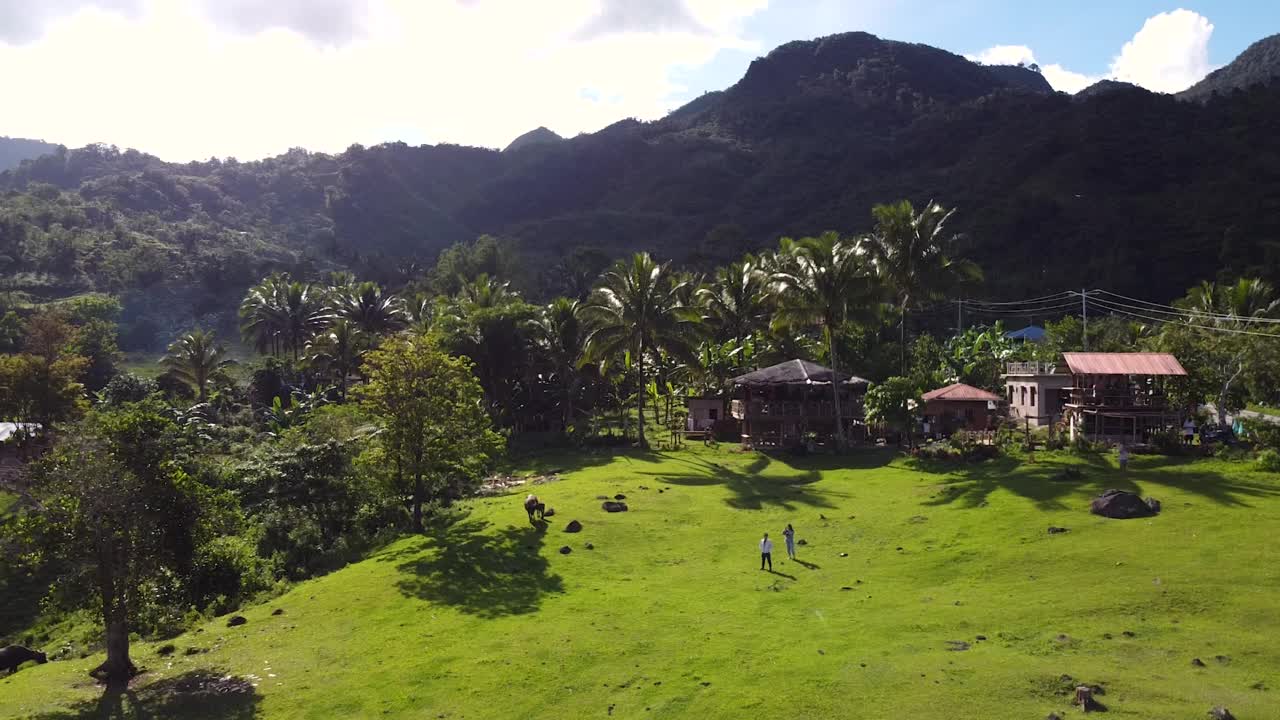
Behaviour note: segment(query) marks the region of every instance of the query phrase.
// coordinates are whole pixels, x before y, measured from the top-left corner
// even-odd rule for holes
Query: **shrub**
[[[1170,429],[1161,432],[1155,433],[1151,436],[1150,441],[1151,446],[1155,448],[1157,452],[1167,455],[1180,455],[1185,453],[1185,447],[1182,442],[1182,437],[1178,430],[1174,429]]]
[[[1280,451],[1269,448],[1260,452],[1257,457],[1256,463],[1257,469],[1267,472],[1280,472]]]
[[[155,381],[129,372],[125,372],[116,375],[111,379],[98,395],[101,402],[112,405],[121,405],[126,403],[139,402],[159,391],[159,386]]]
[[[1280,424],[1273,423],[1268,421],[1252,419],[1246,419],[1241,422],[1245,434],[1257,447],[1271,449],[1280,450]]]
[[[215,614],[221,614],[235,608],[239,603],[270,587],[272,578],[269,564],[257,554],[252,540],[238,536],[224,536],[207,543],[198,550],[193,566],[190,581],[192,595],[198,606],[210,608]]]

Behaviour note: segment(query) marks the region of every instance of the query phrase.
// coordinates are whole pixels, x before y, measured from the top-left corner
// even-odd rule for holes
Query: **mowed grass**
[[[1102,700],[1114,718],[1204,718],[1210,706],[1225,705],[1239,718],[1275,718],[1280,707],[1280,565],[1274,535],[1280,524],[1280,482],[1243,464],[1136,457],[1124,476],[1107,460],[1040,456],[1035,464],[1006,459],[956,468],[921,468],[886,451],[867,451],[844,458],[792,458],[700,449],[670,453],[542,457],[526,470],[565,469],[563,479],[534,489],[556,512],[546,532],[530,527],[519,504],[527,490],[471,503],[470,515],[454,526],[397,542],[369,560],[304,584],[272,602],[243,611],[248,624],[229,628],[224,617],[174,640],[176,654],[162,659],[155,644],[136,644],[134,660],[148,669],[131,698],[157,717],[236,718],[670,718],[829,717],[941,719],[1075,717],[1060,676],[1106,687]],[[84,677],[100,656],[32,667],[0,682],[0,717],[92,717],[101,692]],[[1161,499],[1165,512],[1153,519],[1115,521],[1089,515],[1089,498],[1113,486]],[[777,539],[773,574],[760,571],[756,542],[765,530]],[[780,532],[789,521],[805,541],[797,562],[787,561]],[[606,515],[596,497],[625,493],[630,512]],[[210,684],[219,689],[183,704],[185,693]],[[1079,480],[1057,477],[1066,463],[1083,469]],[[579,535],[562,532],[574,518],[585,526]]]

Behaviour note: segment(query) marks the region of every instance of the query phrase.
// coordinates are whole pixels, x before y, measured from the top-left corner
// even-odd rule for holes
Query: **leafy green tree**
[[[121,357],[117,343],[117,327],[113,321],[93,318],[76,328],[69,344],[69,353],[86,359],[87,363],[83,383],[89,392],[96,392],[104,388],[117,373]]]
[[[273,275],[249,290],[240,307],[241,332],[246,341],[252,343],[259,352],[278,353],[287,350],[296,361],[307,341],[327,327],[333,317],[324,289],[307,283],[292,280],[286,275]]]
[[[1180,321],[1164,324],[1158,341],[1159,346],[1172,353],[1187,365],[1191,380],[1192,400],[1214,399],[1219,424],[1226,426],[1226,415],[1244,408],[1246,399],[1243,391],[1250,377],[1257,373],[1266,372],[1280,350],[1280,333],[1273,331],[1274,324],[1251,322],[1260,319],[1273,319],[1280,315],[1280,301],[1269,284],[1259,279],[1241,279],[1233,283],[1221,284],[1206,282],[1190,290],[1186,296],[1175,304],[1188,314]]]
[[[807,237],[796,241],[784,237],[775,259],[775,266],[770,279],[778,307],[773,321],[776,326],[798,330],[819,330],[827,347],[829,364],[834,371],[840,371],[835,342],[835,333],[848,319],[872,317],[878,302],[879,289],[871,273],[872,269],[856,242],[841,239],[834,231],[816,237]],[[832,383],[833,404],[837,419],[837,446],[842,448],[845,436],[838,383]]]
[[[600,283],[579,310],[579,317],[589,329],[585,342],[585,357],[590,361],[604,363],[621,361],[633,363],[637,377],[638,443],[645,448],[644,389],[647,383],[646,358],[662,350],[683,361],[695,362],[694,351],[699,333],[696,312],[681,299],[688,288],[676,280],[668,264],[658,264],[646,253],[638,253],[628,260],[621,261],[603,275]]]
[[[895,376],[886,379],[884,382],[872,385],[868,390],[865,399],[865,405],[867,421],[872,424],[881,424],[904,433],[907,438],[909,446],[914,447],[913,429],[923,406],[920,388],[909,378]]]
[[[24,517],[22,527],[33,551],[63,574],[58,585],[88,591],[77,595],[83,603],[90,597],[97,603],[105,631],[106,661],[90,673],[113,687],[123,687],[137,671],[130,657],[130,627],[142,602],[139,590],[163,571],[184,574],[207,527],[201,518],[218,503],[207,502],[209,492],[187,474],[174,458],[180,451],[177,429],[162,404],[146,403],[92,414],[65,434],[55,450],[40,463],[32,489],[37,509]]]
[[[448,356],[424,336],[398,336],[390,339],[366,357],[368,383],[359,389],[361,405],[384,427],[380,438],[394,467],[393,482],[396,490],[408,499],[414,531],[422,532],[423,505],[429,501],[447,500],[450,488],[477,480],[490,459],[502,449],[502,439],[492,429],[483,405],[483,392],[467,359]]]
[[[905,371],[906,327],[908,314],[920,303],[943,299],[968,283],[981,280],[981,269],[970,261],[951,256],[956,239],[947,228],[947,223],[954,213],[931,200],[918,214],[910,201],[903,200],[896,203],[877,205],[871,210],[876,223],[873,232],[866,238],[864,245],[881,280],[894,295],[900,315],[900,341]]]
[[[947,339],[942,356],[950,377],[956,381],[993,391],[999,392],[1003,386],[1001,378],[1006,362],[1027,358],[1031,351],[1026,346],[1006,337],[1003,325],[997,322],[994,326],[966,328],[962,333]]]
[[[214,333],[197,329],[179,338],[169,346],[167,354],[160,361],[167,369],[167,373],[191,387],[196,392],[197,402],[203,403],[208,399],[209,383],[236,363],[227,357],[225,347],[217,343]]]
[[[88,365],[83,357],[62,355],[49,362],[40,356],[29,354],[14,355],[0,355],[0,416],[24,422],[36,422],[47,426],[78,418],[87,408],[84,387],[79,381]]]

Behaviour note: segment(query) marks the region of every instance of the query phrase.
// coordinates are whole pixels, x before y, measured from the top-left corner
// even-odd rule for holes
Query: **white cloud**
[[[1183,90],[1199,81],[1212,69],[1208,60],[1208,44],[1214,28],[1207,18],[1189,10],[1179,9],[1149,17],[1141,29],[1125,44],[1105,75],[1090,75],[1070,70],[1059,64],[1039,65],[1044,77],[1055,90],[1075,93],[1103,79],[1111,79],[1131,83],[1156,92],[1174,93]],[[1037,63],[1032,49],[1024,45],[998,45],[965,57],[987,64]]]
[[[741,38],[742,21],[765,7],[767,0],[683,0],[684,13],[651,18],[630,13],[620,27],[582,39],[579,32],[618,5],[618,0],[420,2],[404,0],[325,0],[326,16],[303,16],[268,2],[272,11],[235,17],[209,14],[212,0],[139,0],[142,10],[126,14],[90,2],[43,23],[43,34],[28,43],[12,44],[0,35],[0,68],[23,67],[23,73],[5,73],[6,107],[0,118],[0,135],[44,138],[74,146],[96,141],[137,148],[174,161],[228,155],[255,159],[297,146],[326,151],[396,139],[498,146],[540,124],[566,135],[593,131],[625,117],[656,118],[672,108],[681,89],[671,78],[674,70],[704,65],[724,48],[756,49]],[[346,17],[359,19],[358,30],[342,26]],[[252,0],[237,0],[237,5],[251,11]]]
[[[1186,89],[1200,80],[1211,70],[1208,58],[1208,44],[1214,29],[1208,19],[1192,11],[1180,9],[1156,15],[1148,19],[1132,40],[1126,43],[1111,65],[1111,76],[1117,80],[1133,83],[1154,91],[1172,93]]]

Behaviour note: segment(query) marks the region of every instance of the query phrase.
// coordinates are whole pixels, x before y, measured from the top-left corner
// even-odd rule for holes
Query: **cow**
[[[35,651],[23,646],[11,645],[0,650],[0,671],[8,670],[10,675],[16,673],[21,665],[29,661],[35,661],[41,664],[48,663],[46,653]]]
[[[539,521],[545,518],[545,504],[540,501],[535,494],[529,494],[524,502],[524,507],[531,523],[535,521],[535,512]]]

